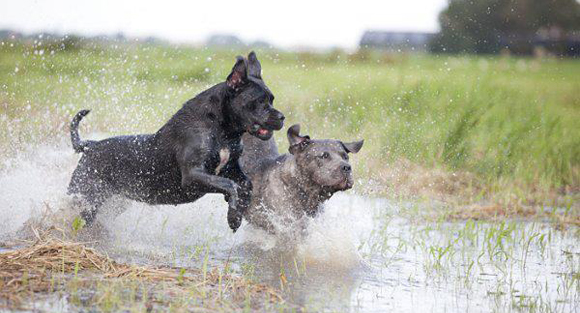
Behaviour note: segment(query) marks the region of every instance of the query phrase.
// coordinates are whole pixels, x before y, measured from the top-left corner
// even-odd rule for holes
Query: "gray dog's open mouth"
[[[337,189],[340,190],[347,190],[352,188],[354,184],[354,182],[352,179],[346,178],[343,181],[336,185]]]

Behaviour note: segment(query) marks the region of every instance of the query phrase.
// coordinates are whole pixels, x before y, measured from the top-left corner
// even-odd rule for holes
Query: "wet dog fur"
[[[81,110],[71,121],[71,139],[74,150],[82,155],[70,181],[68,191],[84,200],[90,206],[80,214],[89,225],[94,219],[100,206],[111,197],[116,195],[151,204],[179,204],[193,202],[207,193],[222,193],[229,205],[227,220],[231,229],[235,231],[240,227],[243,215],[250,203],[252,184],[239,165],[239,158],[242,153],[241,136],[246,133],[260,140],[269,140],[274,130],[280,130],[283,126],[284,115],[272,106],[274,97],[261,78],[261,65],[253,51],[245,58],[239,56],[226,81],[213,86],[186,102],[174,116],[154,134],[133,135],[113,137],[99,141],[81,140],[77,129],[82,118],[88,114],[89,110]]]
[[[253,195],[251,204],[244,216],[250,223],[271,233],[277,233],[288,228],[297,228],[302,232],[305,226],[304,222],[306,217],[314,217],[322,211],[324,202],[330,198],[334,193],[352,188],[353,184],[352,168],[349,162],[349,154],[358,152],[363,147],[363,140],[345,143],[339,140],[326,139],[322,140],[314,140],[307,136],[300,135],[300,125],[294,125],[288,129],[287,134],[290,146],[287,154],[279,155],[274,140],[260,141],[246,135],[242,137],[245,149],[241,159],[242,168],[247,172],[253,182]]]

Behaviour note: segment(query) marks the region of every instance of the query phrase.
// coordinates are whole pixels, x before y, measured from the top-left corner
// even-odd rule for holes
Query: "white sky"
[[[154,36],[177,42],[201,42],[213,33],[225,33],[238,35],[242,40],[262,39],[282,47],[322,47],[339,46],[351,48],[356,46],[363,32],[368,29],[411,31],[438,31],[437,15],[446,6],[447,0],[384,0],[330,1],[306,0],[278,1],[272,0],[248,1],[210,0],[196,1],[104,0],[100,1],[66,0],[41,1],[37,0],[11,0],[0,3],[0,29],[9,28],[26,32],[47,31],[93,35],[122,32],[129,36]]]

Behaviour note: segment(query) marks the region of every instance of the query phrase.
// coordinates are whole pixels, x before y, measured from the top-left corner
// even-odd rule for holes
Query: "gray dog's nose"
[[[347,164],[348,165],[343,165],[341,169],[342,169],[343,172],[347,173],[351,171],[351,166]]]

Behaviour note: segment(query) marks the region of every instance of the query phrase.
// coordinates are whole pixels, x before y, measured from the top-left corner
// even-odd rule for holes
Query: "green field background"
[[[358,191],[386,196],[433,197],[471,203],[485,201],[507,204],[533,205],[576,200],[580,185],[580,61],[574,59],[454,56],[388,54],[374,51],[310,53],[293,53],[269,50],[256,50],[263,67],[263,78],[276,96],[275,105],[287,115],[286,128],[275,136],[283,152],[286,148],[285,129],[295,123],[301,123],[303,132],[314,138],[335,138],[347,141],[365,139],[365,147],[352,160],[359,182]],[[206,88],[224,80],[234,62],[235,55],[250,51],[214,50],[171,45],[95,43],[64,51],[54,46],[30,43],[4,42],[0,48],[0,156],[7,159],[27,147],[68,138],[68,122],[77,110],[87,108],[94,110],[82,123],[82,137],[96,131],[112,135],[154,132],[187,100]]]

